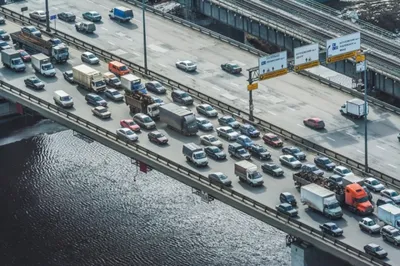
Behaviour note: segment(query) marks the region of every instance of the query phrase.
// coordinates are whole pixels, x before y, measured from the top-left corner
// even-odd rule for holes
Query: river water
[[[101,265],[113,266],[122,265],[257,265],[279,266],[290,265],[290,251],[285,245],[285,234],[226,205],[215,201],[207,204],[191,193],[190,188],[156,171],[145,174],[138,173],[135,181],[136,167],[131,164],[130,159],[95,142],[89,143],[74,136],[72,131],[48,120],[43,120],[31,126],[7,131],[7,125],[0,125],[0,218],[0,265],[39,266],[54,265],[58,266]]]

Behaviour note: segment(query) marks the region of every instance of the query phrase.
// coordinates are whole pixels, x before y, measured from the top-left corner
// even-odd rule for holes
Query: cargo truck
[[[140,78],[132,74],[129,74],[121,76],[121,80],[122,86],[124,89],[132,90],[133,91],[137,91],[144,94],[147,94],[147,91],[145,87],[142,83]]]
[[[121,22],[126,22],[130,21],[134,17],[132,9],[131,9],[121,6],[113,8],[109,11],[109,17],[110,19],[114,19]]]
[[[203,148],[199,146],[194,143],[188,143],[183,145],[182,153],[186,158],[187,161],[193,163],[196,167],[207,166],[208,164],[208,160]]]
[[[356,119],[362,118],[367,115],[368,115],[369,110],[368,101],[366,104],[366,109],[365,107],[365,103],[363,100],[359,99],[354,99],[346,101],[346,103],[342,105],[340,111],[342,115],[348,116],[354,118],[358,118]]]
[[[343,213],[339,203],[336,198],[335,193],[327,189],[316,184],[310,184],[301,187],[301,199],[302,203],[306,205],[311,209],[319,212],[330,219],[338,219],[342,217]]]
[[[122,86],[121,83],[121,81],[114,74],[110,72],[107,72],[103,74],[103,77],[107,85],[109,85],[111,87],[118,89]]]
[[[168,127],[179,132],[184,135],[196,135],[198,131],[198,127],[197,125],[196,118],[192,111],[183,108],[173,103],[170,103],[159,106],[160,114],[160,121],[167,124]]]
[[[400,207],[390,204],[386,204],[378,206],[377,214],[378,218],[386,224],[390,225],[398,229],[400,229]]]
[[[372,194],[367,188],[365,185],[364,180],[363,178],[356,176],[352,174],[352,175],[343,176],[342,179],[342,186],[346,186],[350,184],[359,184],[367,193],[370,201],[371,199],[372,201]]]
[[[129,106],[131,113],[135,114],[138,113],[144,113],[148,115],[154,120],[160,119],[159,118],[160,112],[159,108],[159,104],[157,104],[151,96],[146,94],[142,94],[137,92],[133,92],[128,90],[125,90],[125,103]]]
[[[257,165],[254,164],[245,160],[237,162],[236,162],[234,166],[234,172],[236,176],[238,176],[239,180],[248,184],[251,186],[262,186],[264,182],[261,174],[258,170]]]
[[[37,53],[41,53],[47,56],[52,60],[58,63],[65,63],[69,58],[69,48],[63,44],[58,44],[54,46],[51,42],[43,39],[32,34],[27,34],[20,31],[10,34],[11,38],[15,44],[32,54]]]
[[[82,64],[77,66],[73,67],[73,76],[74,82],[75,82],[81,87],[87,90],[97,92],[104,92],[106,89],[106,84],[100,72],[88,66]]]
[[[41,53],[40,54],[36,54],[31,56],[31,60],[33,69],[37,72],[47,77],[53,77],[57,74],[56,73],[55,69],[49,57]]]
[[[13,49],[7,49],[1,51],[1,58],[3,65],[11,69],[16,72],[21,72],[25,71],[26,67],[22,60],[19,52]]]

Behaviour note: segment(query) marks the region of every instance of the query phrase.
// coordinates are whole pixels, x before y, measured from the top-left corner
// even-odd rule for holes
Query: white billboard
[[[260,76],[264,74],[270,73],[281,70],[286,69],[287,69],[287,51],[283,51],[285,52],[280,52],[270,55],[259,58],[259,74]]]
[[[305,46],[294,48],[294,65],[297,66],[305,64],[309,64],[312,62],[319,61],[319,45],[316,43],[308,45]]]
[[[361,39],[360,32],[356,32],[348,35],[329,40],[326,41],[326,56],[327,58],[335,56],[360,50]]]

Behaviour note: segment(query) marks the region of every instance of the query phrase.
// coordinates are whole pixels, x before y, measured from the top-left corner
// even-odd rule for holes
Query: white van
[[[73,101],[72,97],[68,95],[65,91],[62,90],[58,90],[54,92],[54,94],[53,98],[56,104],[61,106],[65,108],[68,108],[73,106]]]

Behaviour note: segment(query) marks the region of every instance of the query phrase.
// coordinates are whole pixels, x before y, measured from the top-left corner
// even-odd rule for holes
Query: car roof
[[[172,91],[175,93],[181,94],[186,93],[184,91],[177,89]]]
[[[290,155],[281,155],[280,157],[294,158],[294,156]]]
[[[273,166],[277,164],[270,162],[269,163],[265,163],[265,165],[269,166]]]
[[[331,222],[327,222],[323,224],[330,226],[336,225],[337,227],[336,223]]]
[[[229,115],[225,115],[220,118],[222,118],[226,119],[229,118],[233,118],[233,116]]]
[[[282,203],[279,205],[287,207],[288,206],[293,206],[291,204],[287,203]]]
[[[193,61],[189,60],[184,60],[180,62],[189,63],[193,63]]]
[[[311,117],[313,118],[308,118],[317,122],[322,121],[322,119],[315,117]]]
[[[83,54],[89,55],[94,53],[90,52],[87,51],[82,53]]]
[[[247,136],[245,135],[241,135],[237,138],[246,139],[251,139]]]
[[[27,25],[29,26],[25,26],[22,28],[35,29],[36,29],[36,27],[32,25]]]
[[[376,248],[381,246],[379,245],[374,243],[370,243],[365,246],[371,246],[369,247]]]
[[[392,232],[395,231],[400,231],[394,227],[390,225],[386,225],[381,228],[384,229],[385,229]]]
[[[374,221],[372,219],[368,217],[364,217],[363,219],[362,217],[362,220],[367,221]]]
[[[162,134],[160,131],[156,130],[149,133],[153,134]]]
[[[119,128],[119,130],[126,131],[132,131],[128,128]]]
[[[265,136],[270,137],[276,137],[278,136],[273,133],[266,133]]]
[[[206,118],[202,117],[196,117],[196,120],[202,121],[207,120]]]
[[[64,72],[67,73],[69,74],[74,72],[72,70],[68,70]]]
[[[231,129],[233,129],[229,126],[221,126],[223,127],[219,127],[219,129],[225,129],[223,130]]]
[[[293,195],[289,192],[282,192],[281,194],[285,195],[286,196],[291,196]]]
[[[390,203],[394,201],[388,198],[382,197],[381,196],[378,200],[386,202],[390,202]]]
[[[378,179],[371,177],[366,178],[364,179],[366,180],[373,181]]]
[[[210,174],[214,174],[218,176],[223,175],[225,175],[221,172],[215,172]]]
[[[151,81],[148,83],[157,84],[162,84],[158,81]]]
[[[27,79],[35,80],[39,78],[35,76],[34,76],[32,76]]]
[[[342,166],[337,166],[335,167],[341,170],[346,169],[348,169],[346,167]]]
[[[314,167],[316,167],[316,165],[311,163],[306,163],[304,164],[303,165],[303,166]]]
[[[100,97],[100,96],[94,93],[89,93],[85,96],[93,97],[98,96]]]
[[[111,88],[106,89],[111,92],[114,92],[118,90]]]
[[[328,157],[324,156],[317,156],[317,159],[330,159]]]
[[[206,104],[200,104],[199,106],[207,107],[212,105]]]
[[[390,193],[392,192],[396,192],[395,191],[394,189],[385,189],[382,191],[386,191]]]
[[[199,136],[202,137],[214,137],[214,136],[210,134],[206,134],[206,135]]]
[[[135,117],[147,117],[149,116],[143,113],[138,113],[133,116]]]
[[[95,109],[101,110],[104,109],[108,109],[106,107],[102,106],[96,106]]]

